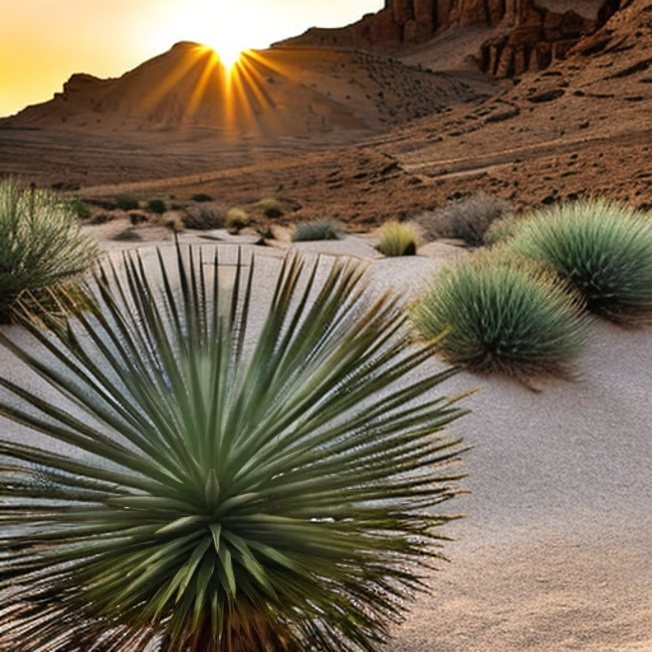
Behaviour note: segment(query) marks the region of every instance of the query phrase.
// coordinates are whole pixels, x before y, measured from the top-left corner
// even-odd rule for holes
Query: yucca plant
[[[411,320],[425,341],[434,340],[441,356],[452,364],[463,365],[477,372],[504,372],[524,379],[530,376],[547,374],[569,376],[574,360],[584,347],[586,340],[586,319],[582,314],[580,297],[569,291],[552,273],[528,260],[481,254],[442,271],[434,279],[428,291],[410,306]]]
[[[515,251],[546,263],[581,292],[585,299],[588,310],[615,322],[630,323],[649,320],[652,315],[652,223],[649,218],[629,208],[601,199],[587,199],[571,203],[555,205],[536,212],[521,223],[510,245]]]
[[[386,256],[398,256],[415,255],[418,247],[419,234],[415,226],[409,223],[403,223],[393,220],[383,225],[379,232],[380,241],[377,247],[378,251]]]
[[[351,263],[313,264],[289,258],[282,265],[266,319],[251,319],[257,280],[253,259],[222,268],[218,255],[178,251],[173,264],[159,251],[157,273],[135,253],[125,254],[121,264],[102,263],[89,290],[93,307],[62,321],[21,311],[21,321],[35,342],[19,344],[0,332],[1,343],[51,386],[52,401],[3,377],[0,414],[79,452],[71,455],[6,439],[0,441],[0,596],[0,649],[25,652],[87,650],[192,652],[371,651],[387,638],[389,625],[401,618],[404,598],[425,587],[419,575],[441,555],[438,527],[454,516],[436,513],[438,505],[455,494],[458,471],[448,466],[461,454],[460,444],[441,430],[463,412],[452,401],[432,393],[454,372],[412,374],[432,353],[410,346],[398,304],[386,297],[371,301],[364,292],[363,272]]]
[[[11,178],[0,181],[0,323],[8,323],[11,319],[12,306],[20,294],[26,291],[36,293],[70,280],[87,269],[98,256],[98,248],[92,239],[82,233],[80,223],[75,213],[68,203],[59,199],[55,194],[47,190],[26,187],[16,180]]]

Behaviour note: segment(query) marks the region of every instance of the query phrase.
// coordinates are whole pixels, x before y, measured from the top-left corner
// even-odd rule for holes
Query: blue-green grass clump
[[[566,204],[562,204],[537,211],[523,221],[510,243],[511,250],[547,264],[561,277],[568,280],[583,296],[588,310],[616,323],[629,324],[650,320],[652,316],[652,222],[649,217],[621,205],[601,199],[588,199]]]
[[[340,238],[340,232],[331,220],[325,219],[297,224],[292,239],[294,242],[309,241],[332,240],[336,240]]]
[[[438,340],[437,351],[448,362],[481,373],[501,372],[520,377],[543,375],[572,376],[572,364],[585,345],[587,317],[582,312],[581,300],[550,272],[526,260],[504,259],[488,255],[478,255],[453,267],[442,270],[422,297],[411,306],[411,320],[423,340]]]

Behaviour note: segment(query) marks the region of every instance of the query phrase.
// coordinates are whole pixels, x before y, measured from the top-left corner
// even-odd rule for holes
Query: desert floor
[[[444,529],[453,540],[443,546],[449,561],[427,580],[433,593],[417,597],[386,651],[409,652],[560,652],[564,651],[613,652],[652,651],[652,565],[649,554],[652,526],[651,512],[652,410],[649,393],[652,346],[649,329],[626,331],[596,320],[591,329],[591,345],[578,364],[579,377],[576,381],[540,380],[537,393],[509,379],[461,373],[440,387],[449,396],[481,388],[462,403],[473,411],[453,424],[451,430],[473,448],[463,457],[467,477],[460,486],[472,492],[455,498],[445,509],[467,515]],[[466,253],[447,244],[430,245],[414,258],[383,259],[376,253],[369,238],[352,236],[334,243],[306,243],[296,247],[305,257],[347,255],[368,263],[371,292],[397,291],[407,298],[413,297],[442,265]],[[171,248],[171,237],[151,230],[154,241],[129,244],[108,242],[107,248],[142,247],[148,260],[153,261],[153,243]],[[282,249],[244,246],[261,258],[261,269],[277,265]],[[3,374],[21,376],[20,366],[4,351],[0,351]],[[18,427],[2,425],[4,437],[26,436]],[[184,235],[182,241],[210,244],[205,235]],[[431,373],[443,367],[435,358],[419,372]]]

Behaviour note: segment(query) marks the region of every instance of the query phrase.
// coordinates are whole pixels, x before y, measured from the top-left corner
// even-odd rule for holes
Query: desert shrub
[[[391,221],[381,227],[379,232],[380,240],[377,246],[378,251],[386,256],[398,256],[415,255],[417,251],[419,236],[417,229],[412,224],[403,222]]]
[[[510,215],[512,211],[511,205],[505,200],[489,196],[482,192],[472,196],[451,202],[434,210],[425,212],[415,217],[413,221],[419,226],[424,238],[431,240],[443,238],[461,239],[470,246],[476,247],[484,244],[484,237],[491,224]]]
[[[161,215],[165,213],[167,209],[167,206],[165,201],[161,199],[152,199],[147,202],[147,210],[152,213],[159,215]]]
[[[126,211],[135,210],[139,208],[139,202],[137,198],[130,196],[126,195],[122,195],[115,198],[115,207],[121,210]]]
[[[259,201],[256,205],[256,208],[262,212],[264,216],[270,218],[274,218],[281,217],[284,213],[283,207],[279,201],[275,199],[271,198],[267,198]]]
[[[504,244],[508,241],[518,232],[522,218],[514,215],[510,215],[492,222],[492,223],[485,233],[484,238],[484,244],[492,247]]]
[[[210,195],[203,193],[199,193],[191,196],[191,200],[195,202],[201,203],[212,202],[214,198]]]
[[[44,630],[61,650],[228,652],[319,649],[325,652],[377,650],[405,608],[401,599],[425,588],[421,576],[438,555],[439,527],[455,516],[439,513],[438,504],[454,495],[458,474],[449,464],[460,454],[460,445],[442,430],[462,413],[457,403],[435,394],[451,370],[425,377],[415,373],[432,353],[425,347],[414,350],[403,335],[404,318],[397,302],[384,297],[367,304],[362,272],[351,262],[314,263],[307,267],[296,259],[286,260],[274,279],[269,314],[257,325],[251,323],[259,278],[250,259],[222,267],[220,258],[178,250],[168,257],[161,251],[158,269],[147,268],[138,254],[125,255],[120,273],[105,262],[88,286],[96,306],[91,317],[82,312],[65,320],[36,320],[26,311],[20,316],[27,331],[16,342],[0,331],[0,342],[16,353],[48,383],[55,403],[1,378],[0,413],[73,448],[73,454],[57,454],[50,446],[0,439],[0,501],[12,504],[2,525],[0,648],[25,652],[42,651]],[[52,355],[35,357],[34,350],[46,348]]]
[[[321,219],[308,222],[297,223],[292,238],[293,242],[328,240],[336,240],[340,238],[340,231],[332,221],[328,219]]]
[[[585,299],[588,310],[618,323],[635,323],[652,317],[652,224],[647,217],[629,208],[602,199],[588,199],[566,204],[561,204],[538,210],[521,223],[510,245],[513,250],[547,264],[579,290]]]
[[[112,237],[112,240],[117,241],[138,241],[142,240],[142,236],[136,229],[132,228],[128,228],[121,231]]]
[[[236,234],[238,233],[249,224],[250,220],[246,210],[239,208],[230,208],[226,214],[226,227],[229,233]]]
[[[74,198],[70,200],[69,199],[68,204],[69,208],[75,213],[78,218],[83,220],[91,218],[91,210],[87,203],[77,198]]]
[[[208,230],[222,228],[226,225],[226,210],[224,206],[213,202],[206,202],[187,206],[181,215],[182,222],[187,229]]]
[[[94,213],[87,223],[91,225],[98,225],[105,224],[109,222],[113,221],[118,218],[120,214],[113,211],[105,211],[101,210]]]
[[[24,292],[38,293],[70,281],[87,269],[97,257],[98,248],[94,241],[81,233],[80,222],[68,203],[62,200],[51,191],[24,187],[15,179],[0,180],[0,322],[9,322],[15,301]]]
[[[586,321],[579,296],[570,291],[552,272],[528,260],[481,255],[440,271],[425,294],[410,307],[411,320],[426,341],[439,339],[436,345],[441,356],[450,363],[465,366],[477,372],[503,372],[521,377],[543,374],[568,375],[573,361],[586,343]]]

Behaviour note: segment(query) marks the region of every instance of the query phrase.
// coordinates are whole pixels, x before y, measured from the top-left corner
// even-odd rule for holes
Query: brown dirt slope
[[[246,53],[231,74],[226,71],[213,51],[201,45],[183,42],[116,79],[103,80],[81,74],[73,75],[52,101],[27,108],[14,117],[0,121],[0,127],[79,130],[87,132],[107,132],[154,130],[187,131],[198,127],[211,131],[212,136],[222,141],[250,138],[258,139],[307,138],[332,142],[342,138],[362,137],[444,109],[454,104],[476,101],[483,95],[463,78],[404,65],[397,60],[361,51],[306,48],[281,48]]]

